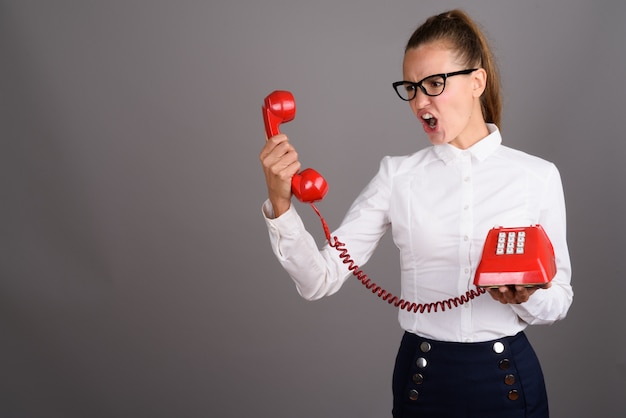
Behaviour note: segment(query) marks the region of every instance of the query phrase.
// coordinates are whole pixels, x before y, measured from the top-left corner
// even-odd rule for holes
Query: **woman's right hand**
[[[291,202],[291,182],[292,178],[300,169],[300,164],[297,153],[294,147],[290,144],[287,136],[283,134],[279,134],[268,139],[259,156],[265,176],[269,199],[273,207],[275,218],[284,213],[289,209]]]

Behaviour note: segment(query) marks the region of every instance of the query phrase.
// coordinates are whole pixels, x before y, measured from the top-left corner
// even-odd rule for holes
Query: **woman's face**
[[[413,112],[421,123],[432,144],[443,144],[448,143],[462,149],[466,149],[489,134],[485,123],[480,104],[480,97],[485,89],[486,72],[481,68],[467,75],[456,75],[446,79],[444,92],[437,96],[428,96],[418,89],[415,98],[409,102]],[[435,74],[448,73],[468,69],[456,60],[454,51],[441,42],[435,42],[421,45],[406,52],[403,65],[403,78],[407,81],[418,82],[427,77]]]

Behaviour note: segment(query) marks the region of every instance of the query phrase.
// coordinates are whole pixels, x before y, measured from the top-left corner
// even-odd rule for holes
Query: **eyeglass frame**
[[[404,81],[399,81],[392,83],[394,90],[401,100],[406,101],[410,101],[414,99],[417,95],[417,87],[426,95],[430,97],[435,97],[442,94],[445,90],[447,78],[457,75],[465,75],[470,74],[480,68],[474,68],[472,69],[468,69],[447,73],[442,73],[430,75],[424,78],[418,82]],[[427,89],[423,86],[423,82],[432,77],[443,77],[443,87],[440,93],[434,94],[430,94],[425,90]],[[408,99],[404,99],[398,90],[398,87],[402,85],[407,85],[407,84],[415,88],[413,91],[414,93],[412,97]]]

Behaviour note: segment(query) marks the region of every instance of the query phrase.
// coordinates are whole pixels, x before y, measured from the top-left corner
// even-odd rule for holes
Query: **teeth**
[[[428,122],[429,126],[433,129],[436,124],[436,120],[433,115],[429,113],[426,113],[422,115],[422,119]]]

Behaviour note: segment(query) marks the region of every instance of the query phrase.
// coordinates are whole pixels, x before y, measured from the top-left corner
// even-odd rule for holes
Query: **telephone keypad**
[[[498,236],[498,240],[496,248],[496,255],[524,254],[525,240],[526,236],[525,231],[520,231],[518,232],[512,231],[507,232],[499,232]]]

